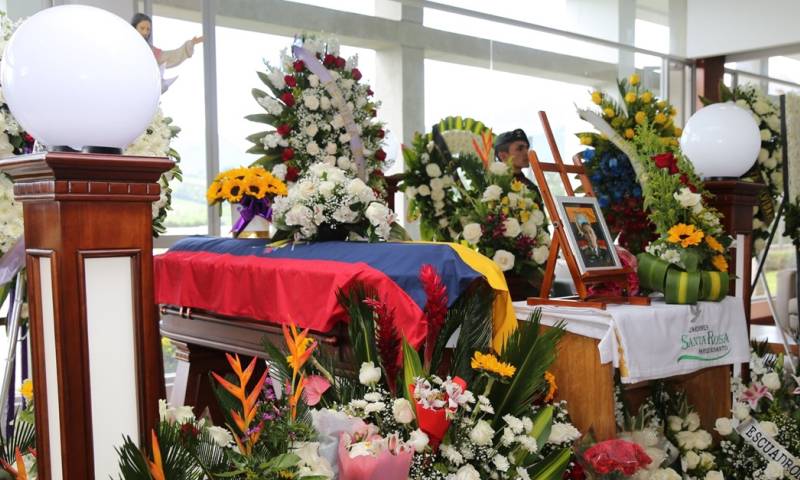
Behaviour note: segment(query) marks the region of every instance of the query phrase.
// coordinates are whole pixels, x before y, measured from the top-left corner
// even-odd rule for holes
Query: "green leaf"
[[[269,461],[271,468],[277,471],[287,470],[296,466],[300,462],[300,457],[295,454],[287,453],[276,456]]]
[[[249,141],[263,146],[262,142],[261,142],[264,137],[269,133],[271,132],[268,131],[262,131],[247,136],[246,139]]]
[[[250,91],[252,95],[257,101],[266,96],[270,96],[267,93],[262,90],[254,88]]]
[[[423,369],[421,360],[417,351],[416,352],[406,340],[404,336],[402,341],[403,345],[403,379],[404,381],[403,390],[407,399],[413,404],[414,400],[411,394],[409,387],[417,377],[424,376],[425,373]]]
[[[244,118],[250,121],[261,123],[264,123],[270,125],[274,125],[277,123],[277,119],[274,115],[263,113],[255,114],[246,115]]]
[[[553,452],[535,466],[529,473],[531,480],[560,480],[569,464],[572,454],[571,448],[566,447],[558,451]]]
[[[702,258],[700,254],[694,249],[683,249],[680,254],[681,257],[681,261],[685,267],[687,272],[697,272],[699,264]]]

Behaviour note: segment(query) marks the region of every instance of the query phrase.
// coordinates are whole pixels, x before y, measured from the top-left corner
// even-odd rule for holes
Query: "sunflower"
[[[476,350],[470,364],[474,370],[479,370],[505,378],[513,376],[517,368],[508,363],[502,362],[493,354],[484,354]]]
[[[712,258],[711,262],[713,266],[722,272],[728,272],[728,263],[723,255],[717,255]]]
[[[288,194],[288,190],[286,184],[272,175],[268,171],[267,173],[265,188],[266,193],[280,196],[284,196]]]
[[[243,179],[233,178],[223,182],[222,193],[222,197],[226,200],[232,203],[240,201],[247,189],[247,183]]]
[[[209,187],[206,193],[206,196],[208,204],[211,205],[222,199],[222,195],[223,185],[219,180],[215,180]]]
[[[714,237],[710,236],[705,236],[704,239],[707,245],[713,250],[721,254],[724,250],[724,248]]]
[[[548,390],[545,396],[544,401],[546,403],[552,400],[555,396],[557,390],[556,377],[551,372],[547,371],[544,374],[544,378],[548,385]]]
[[[671,243],[680,243],[683,248],[686,248],[690,246],[698,245],[702,240],[704,236],[703,231],[698,229],[693,225],[688,225],[681,223],[679,223],[669,229],[668,234],[669,236],[667,240]]]

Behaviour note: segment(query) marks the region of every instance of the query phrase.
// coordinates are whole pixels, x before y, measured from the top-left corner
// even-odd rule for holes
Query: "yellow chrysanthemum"
[[[557,390],[556,377],[550,371],[545,371],[544,378],[548,385],[548,389],[547,393],[544,398],[544,403],[550,402],[555,396]]]
[[[674,135],[677,137],[680,137],[682,133],[682,129],[679,127],[675,127],[674,131]]]
[[[647,119],[647,117],[644,111],[637,111],[634,117],[636,124],[640,125],[644,124]]]
[[[598,91],[593,91],[591,95],[592,100],[595,104],[599,105],[602,101],[602,93]]]
[[[681,223],[675,225],[668,230],[668,241],[672,243],[680,243],[683,248],[687,248],[690,246],[698,245],[703,239],[704,235],[703,231],[698,229],[693,225],[688,225]]]
[[[665,124],[667,121],[667,117],[662,113],[657,113],[654,119],[654,123],[659,124]]]
[[[523,186],[522,182],[521,182],[517,180],[513,180],[511,184],[511,189],[512,191],[517,192],[521,191]]]
[[[493,354],[484,354],[478,351],[476,351],[471,361],[471,367],[475,370],[480,370],[488,373],[495,374],[501,377],[512,377],[516,371],[516,367],[508,363],[502,362]]]
[[[662,100],[661,100],[656,103],[657,108],[663,110],[666,106],[667,105],[666,101]]]
[[[521,199],[517,201],[517,208],[523,210],[526,208],[526,204],[525,200]]]
[[[713,250],[717,252],[722,253],[724,250],[724,248],[714,237],[710,236],[705,236],[704,240],[705,240],[706,244]]]
[[[634,138],[635,134],[635,131],[631,128],[627,128],[624,133],[625,138],[630,139]]]
[[[639,84],[640,80],[640,78],[637,73],[636,75],[635,73],[629,76],[629,81],[631,86],[635,86]]]
[[[611,124],[614,129],[618,129],[624,122],[624,121],[623,117],[617,117],[613,119],[612,118]]]
[[[629,92],[625,95],[624,99],[626,103],[634,103],[636,100],[637,96],[635,92]]]
[[[608,107],[603,110],[604,115],[609,118],[614,118],[615,116],[615,112],[613,108]]]
[[[31,379],[27,379],[23,381],[23,382],[20,388],[20,393],[24,398],[27,402],[31,402],[33,398],[34,391],[33,390],[33,383]]]
[[[244,179],[234,178],[227,181],[223,184],[221,194],[224,199],[230,202],[239,202],[242,198],[247,188],[247,185]]]
[[[506,196],[501,199],[501,204],[505,205],[509,205],[509,198]]]
[[[724,256],[720,255],[717,255],[712,258],[712,265],[720,271],[723,272],[728,272],[728,263]]]
[[[653,95],[650,91],[646,91],[640,97],[643,103],[649,103],[653,100]]]
[[[530,213],[528,211],[524,210],[521,212],[520,213],[520,218],[522,221],[522,223],[524,223],[528,221],[530,217]]]

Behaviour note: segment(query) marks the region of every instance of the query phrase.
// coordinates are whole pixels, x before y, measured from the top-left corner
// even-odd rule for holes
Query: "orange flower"
[[[724,250],[724,248],[714,237],[710,236],[705,236],[705,241],[708,246],[713,250],[721,254]]]
[[[711,262],[713,266],[722,272],[728,272],[728,263],[724,256],[720,255],[717,255],[713,257]]]
[[[687,248],[690,246],[698,245],[702,240],[704,236],[704,233],[693,225],[687,225],[680,222],[668,230],[668,241],[672,243],[680,243],[683,248]]]
[[[482,145],[479,145],[477,141],[473,138],[472,143],[474,149],[483,162],[485,168],[488,168],[489,162],[491,158],[491,152],[493,148],[493,134],[490,128],[481,134]]]
[[[161,454],[158,440],[155,431],[151,429],[151,434],[153,454],[153,461],[151,462],[148,461],[149,465],[149,469],[152,476],[154,480],[165,480],[165,474],[163,468]]]
[[[282,325],[283,334],[290,354],[287,358],[290,367],[296,372],[300,370],[310,357],[317,345],[316,341],[308,337],[308,329],[299,333],[293,323],[289,329],[286,325]]]
[[[256,416],[258,400],[267,376],[267,371],[264,372],[249,394],[247,392],[247,385],[252,376],[256,363],[256,358],[252,359],[247,368],[243,370],[238,355],[232,356],[226,353],[226,358],[238,380],[238,385],[233,384],[214,372],[212,374],[216,381],[241,403],[241,412],[231,409],[231,416],[246,442],[242,443],[237,434],[235,440],[242,454],[249,455],[260,436],[261,428],[250,428]]]
[[[549,402],[554,399],[555,395],[557,391],[556,377],[550,371],[546,371],[544,375],[544,379],[548,384],[548,391],[544,399],[545,403]]]

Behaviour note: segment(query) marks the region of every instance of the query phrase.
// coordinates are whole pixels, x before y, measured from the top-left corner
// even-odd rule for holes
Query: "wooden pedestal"
[[[46,153],[0,160],[0,169],[13,179],[15,198],[23,203],[29,289],[35,413],[37,432],[38,479],[79,480],[108,477],[117,466],[113,446],[121,443],[124,432],[142,444],[158,420],[158,401],[164,394],[160,339],[153,297],[151,203],[159,199],[158,177],[174,163],[160,158],[74,153]]]

